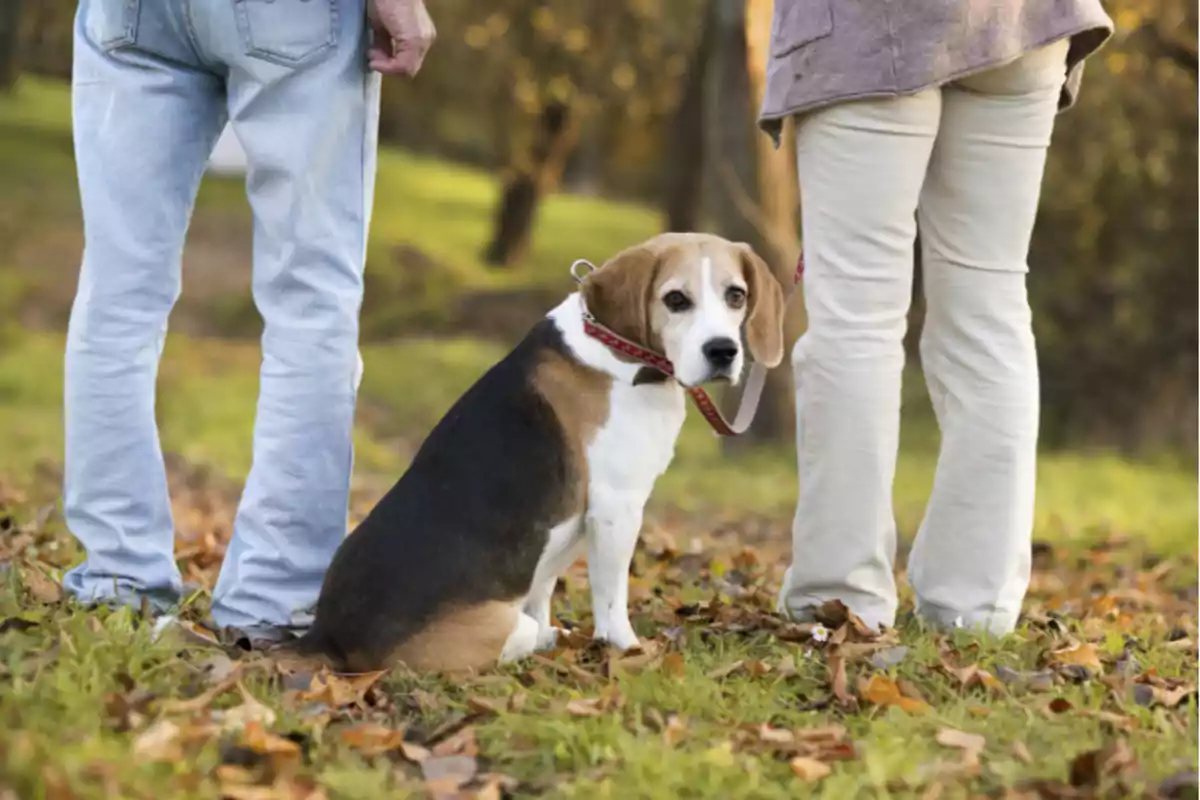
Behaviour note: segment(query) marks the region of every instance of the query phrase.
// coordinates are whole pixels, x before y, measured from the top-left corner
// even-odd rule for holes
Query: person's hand
[[[369,66],[380,73],[413,76],[419,71],[425,56],[436,38],[436,31],[432,20],[422,0],[368,0],[368,16],[372,27],[373,41],[369,53]]]

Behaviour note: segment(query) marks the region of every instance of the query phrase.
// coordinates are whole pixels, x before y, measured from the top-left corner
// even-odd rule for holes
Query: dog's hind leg
[[[537,620],[525,613],[518,613],[516,622],[516,626],[505,643],[498,660],[502,663],[519,660],[528,656],[538,649],[540,626]]]

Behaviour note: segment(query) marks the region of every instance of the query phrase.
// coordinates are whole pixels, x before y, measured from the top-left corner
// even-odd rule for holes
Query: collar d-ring
[[[577,259],[572,263],[569,271],[575,282],[581,284],[587,276],[598,269],[588,259]],[[585,269],[581,274],[580,270],[581,267]]]

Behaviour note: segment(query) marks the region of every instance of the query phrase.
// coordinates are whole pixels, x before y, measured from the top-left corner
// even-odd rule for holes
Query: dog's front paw
[[[543,627],[539,632],[537,642],[537,651],[550,651],[556,649],[560,636],[565,636],[565,631],[559,628],[552,626]]]
[[[597,626],[593,638],[607,643],[612,646],[622,650],[627,650],[640,646],[640,641],[628,620],[624,620],[619,623],[602,626]]]

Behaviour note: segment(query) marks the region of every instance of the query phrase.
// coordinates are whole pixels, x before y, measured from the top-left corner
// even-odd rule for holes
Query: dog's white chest
[[[657,478],[666,470],[672,460],[676,441],[686,415],[684,394],[675,383],[636,386],[616,383],[611,390],[608,420],[597,431],[587,451],[590,483],[603,485],[615,490],[638,493],[648,497]]]

